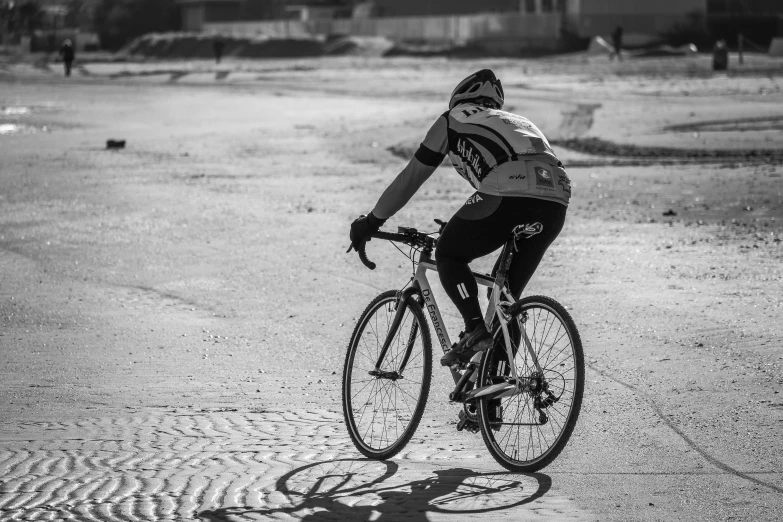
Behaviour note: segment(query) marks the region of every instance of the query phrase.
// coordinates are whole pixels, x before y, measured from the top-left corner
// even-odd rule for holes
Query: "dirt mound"
[[[418,43],[414,42],[399,42],[389,49],[384,55],[389,57],[400,56],[425,57],[444,57],[481,55],[481,50],[475,47],[457,45],[449,43],[441,43],[443,44],[422,42]]]
[[[157,34],[153,33],[142,36],[132,42],[120,52],[131,55],[158,58],[212,58],[214,54],[214,43],[218,38],[224,43],[223,56],[271,58],[320,56],[324,54],[323,42],[315,39],[276,39],[264,37],[240,38],[228,36],[207,35],[195,33],[169,33]]]
[[[706,149],[659,147],[650,147],[615,143],[597,138],[575,138],[562,140],[549,140],[552,145],[566,148],[578,152],[594,155],[602,156],[664,160],[677,159],[709,162],[714,161],[736,161],[759,162],[771,164],[778,164],[783,163],[783,151],[776,149]]]
[[[372,56],[385,56],[396,44],[384,37],[371,37],[338,35],[328,37],[324,45],[324,50],[326,55],[349,55]]]
[[[590,156],[576,159],[568,159],[564,154],[561,158],[568,167],[604,165],[626,166],[635,165],[694,163],[712,163],[735,162],[775,164],[783,164],[783,151],[776,149],[704,149],[661,147],[648,147],[629,144],[619,144],[597,138],[573,138],[575,139],[550,140],[551,145]],[[404,142],[388,147],[387,151],[394,156],[407,161],[413,156],[418,146],[417,142]],[[443,159],[442,165],[451,165],[448,156]]]
[[[337,36],[325,38],[275,38],[263,36],[243,37],[225,36],[213,34],[189,33],[152,33],[137,38],[119,52],[126,55],[159,58],[212,58],[214,54],[214,42],[219,39],[223,44],[223,56],[249,58],[281,58],[314,57],[326,55],[358,55],[381,56],[394,45],[384,38]]]
[[[625,38],[623,42],[623,52],[626,56],[634,58],[678,56],[687,56],[699,53],[696,45],[692,43],[678,46],[669,45],[659,39],[660,37],[652,35],[636,34],[629,38]],[[610,54],[614,52],[614,47],[610,40],[596,35],[590,42],[587,52],[590,54]]]

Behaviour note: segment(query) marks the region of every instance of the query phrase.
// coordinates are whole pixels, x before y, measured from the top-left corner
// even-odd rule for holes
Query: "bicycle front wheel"
[[[479,401],[480,426],[486,446],[497,462],[510,471],[530,472],[537,471],[551,463],[560,453],[568,441],[578,419],[584,387],[584,362],[581,340],[573,320],[564,307],[551,298],[540,296],[529,296],[515,303],[509,310],[509,333],[511,338],[513,361],[518,377],[524,385],[521,390],[509,396]],[[513,376],[502,335],[500,335],[494,347],[482,357],[478,387],[513,381]]]
[[[404,307],[402,319],[396,331],[392,333],[392,339],[383,360],[379,360],[384,343],[392,328],[397,309],[397,291],[386,291],[374,299],[361,315],[349,343],[343,373],[343,410],[349,434],[356,448],[367,457],[375,459],[387,459],[401,451],[410,440],[419,424],[427,401],[431,380],[432,351],[430,334],[421,307],[413,296],[400,305]]]

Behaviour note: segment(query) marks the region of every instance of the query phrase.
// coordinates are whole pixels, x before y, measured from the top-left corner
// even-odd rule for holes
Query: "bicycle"
[[[452,402],[464,404],[456,430],[480,431],[488,451],[499,464],[510,471],[525,472],[538,471],[552,462],[565,447],[578,419],[584,387],[584,360],[580,336],[568,311],[553,299],[545,296],[528,296],[516,301],[506,285],[508,269],[519,242],[542,231],[541,223],[517,226],[503,246],[495,275],[472,272],[478,284],[489,288],[485,323],[495,339],[492,348],[450,368],[456,386],[448,396]],[[371,301],[359,318],[348,345],[343,374],[343,411],[351,440],[360,453],[369,458],[385,460],[399,453],[408,443],[419,425],[429,395],[432,367],[432,347],[430,333],[424,314],[426,309],[439,343],[445,354],[452,346],[436,301],[426,276],[427,271],[437,271],[432,255],[437,241],[432,235],[442,233],[444,221],[434,220],[441,226],[438,232],[427,234],[412,228],[400,227],[397,233],[379,231],[371,237],[408,245],[411,249],[407,257],[413,262],[413,275],[403,289],[386,291]],[[372,270],[376,265],[367,258],[365,247],[357,251],[363,264]]]

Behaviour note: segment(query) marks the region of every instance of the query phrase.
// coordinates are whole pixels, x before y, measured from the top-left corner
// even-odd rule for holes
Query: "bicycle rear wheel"
[[[496,461],[510,471],[533,472],[541,469],[551,463],[560,453],[568,441],[578,419],[584,387],[584,362],[581,340],[573,320],[564,307],[551,298],[540,296],[529,296],[515,303],[509,310],[509,329],[517,374],[531,389],[508,397],[479,401],[480,427],[485,444]],[[513,376],[501,334],[494,348],[483,355],[478,381],[480,387],[507,381]],[[534,364],[534,360],[524,342],[524,332],[540,365],[540,372]]]
[[[402,450],[412,437],[420,422],[429,393],[431,378],[432,353],[430,333],[420,305],[411,296],[403,303],[404,314],[383,361],[375,368],[384,343],[391,329],[396,312],[397,292],[392,290],[382,293],[371,302],[360,317],[348,346],[343,375],[343,411],[349,434],[356,448],[366,457],[386,460]]]

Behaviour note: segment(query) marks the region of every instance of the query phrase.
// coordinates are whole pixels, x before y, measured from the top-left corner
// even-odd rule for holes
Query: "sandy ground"
[[[707,57],[606,62],[605,58],[574,56],[545,60],[335,59],[223,63],[82,63],[67,82],[55,64],[0,62],[0,184],[0,520],[404,520],[778,520],[783,506],[783,226],[783,166],[775,156],[637,158],[624,152],[638,147],[754,151],[780,150],[783,141],[783,61],[750,56],[744,68],[713,75]],[[340,379],[345,347],[357,316],[374,295],[406,283],[410,264],[389,245],[370,243],[369,252],[380,268],[370,273],[346,250],[348,223],[370,207],[444,106],[445,93],[468,72],[489,64],[505,80],[509,108],[532,118],[554,142],[595,137],[618,147],[608,151],[558,149],[575,184],[566,227],[526,291],[550,295],[568,306],[581,331],[588,367],[582,416],[567,450],[550,466],[537,475],[506,474],[488,455],[479,436],[454,430],[458,407],[447,402],[450,376],[436,367],[427,411],[417,434],[404,452],[386,464],[363,460],[350,444],[340,413]],[[433,229],[432,218],[449,218],[472,191],[451,169],[441,167],[405,210],[387,224]],[[128,140],[123,151],[105,151],[106,139]],[[460,323],[451,307],[446,317],[453,338]]]

